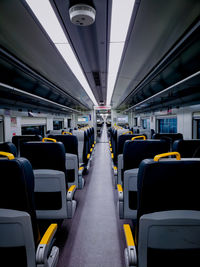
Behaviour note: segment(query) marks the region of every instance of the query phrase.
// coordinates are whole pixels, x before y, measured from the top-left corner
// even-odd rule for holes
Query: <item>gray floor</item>
[[[125,243],[122,226],[124,222],[118,219],[117,207],[116,201],[117,193],[113,186],[113,180],[111,166],[111,162],[108,141],[106,144],[107,138],[106,128],[104,128],[102,134],[102,139],[103,143],[97,143],[95,153],[89,173],[85,177],[86,184],[84,189],[77,191],[76,198],[78,201],[78,206],[73,220],[65,220],[58,233],[57,244],[60,248],[60,254],[58,267],[121,267],[125,266],[124,261],[124,253]]]

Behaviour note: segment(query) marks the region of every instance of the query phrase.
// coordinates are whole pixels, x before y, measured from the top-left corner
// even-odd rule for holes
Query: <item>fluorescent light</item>
[[[88,83],[76,57],[68,41],[58,20],[55,14],[49,1],[47,0],[26,0],[26,1],[43,27],[57,48],[61,55],[80,83],[92,101],[95,105],[98,105],[96,100],[90,87]]]
[[[107,92],[107,105],[110,105],[110,103],[114,87],[116,79],[119,66],[123,49],[124,45],[123,43],[110,43],[109,62],[108,73]]]
[[[70,67],[73,73],[77,75],[76,76],[83,87],[95,105],[98,105],[94,96],[88,84],[82,71],[78,62],[75,57],[70,45],[68,44],[55,44],[58,50],[62,56],[63,56],[64,60],[70,62]]]
[[[107,89],[107,105],[110,105],[110,103],[112,96],[118,72],[122,54],[127,34],[134,5],[135,1],[133,0],[113,0],[112,3],[111,27],[109,55],[108,78]]]
[[[68,40],[67,40],[65,35],[55,14],[48,0],[26,0],[26,1],[34,13],[45,30],[51,39],[54,43],[68,43]]]

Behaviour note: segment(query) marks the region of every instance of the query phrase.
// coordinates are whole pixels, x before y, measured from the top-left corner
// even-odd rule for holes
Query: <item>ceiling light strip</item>
[[[107,105],[110,105],[111,100],[114,89],[119,68],[123,51],[127,34],[131,18],[134,5],[135,1],[133,0],[123,0],[125,1],[117,0],[113,0],[112,3],[111,26],[110,40],[109,53],[108,79],[107,88]]]
[[[83,88],[94,104],[94,105],[98,105],[96,100],[90,87],[86,79],[82,69],[80,66],[78,61],[68,41],[58,20],[49,1],[47,0],[26,0],[27,3],[30,7],[42,26],[49,36],[55,45],[61,55],[75,76],[82,86]]]

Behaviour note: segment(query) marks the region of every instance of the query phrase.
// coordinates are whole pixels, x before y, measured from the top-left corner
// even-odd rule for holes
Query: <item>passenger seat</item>
[[[198,152],[200,148],[200,140],[198,139],[196,139],[191,140],[176,140],[173,144],[172,151],[176,151],[180,153],[181,155],[181,157],[186,158],[196,157],[198,158],[200,157],[200,153],[198,153]]]
[[[200,194],[199,195],[200,181],[199,177],[200,169],[200,159],[181,159],[179,153],[173,152],[176,156],[176,159],[162,159],[166,154],[162,155],[158,155],[152,159],[146,159],[141,162],[139,169],[137,187],[138,187],[137,218],[137,222],[135,228],[135,242],[132,236],[129,225],[124,225],[124,230],[127,242],[127,246],[125,253],[126,266],[151,267],[166,267],[170,266],[174,267],[179,266],[183,267],[190,266],[200,266]],[[138,253],[137,257],[136,246]],[[169,153],[167,155],[173,155]]]
[[[4,142],[6,143],[1,143],[0,146],[0,151],[2,151],[10,153],[14,155],[14,157],[17,157],[17,150],[15,145],[11,142]]]
[[[21,146],[24,142],[33,141],[42,141],[42,136],[38,135],[16,135],[12,137],[12,143],[16,146],[17,150],[17,156],[21,157],[20,156],[20,152]]]
[[[50,226],[42,238],[40,237],[40,233],[36,218],[34,198],[34,176],[30,162],[24,158],[14,158],[13,154],[0,152],[0,170],[1,174],[0,199],[0,252],[1,264],[7,267],[19,266],[22,267],[34,267],[39,266],[44,267],[48,266],[51,267],[55,267],[58,261],[59,249],[55,246],[53,246],[53,239],[55,239],[55,235],[57,228],[57,224],[51,224]]]
[[[35,197],[36,203],[37,217],[41,219],[59,219],[72,218],[74,214],[76,207],[76,201],[73,199],[76,188],[75,184],[68,189],[68,181],[67,179],[65,161],[66,163],[65,154],[65,149],[63,143],[54,141],[55,142],[27,142],[22,145],[21,150],[21,155],[26,158],[31,162],[34,171],[35,179]]]
[[[169,152],[170,150],[169,142],[162,140],[140,140],[134,139],[136,140],[126,141],[124,145],[123,156],[123,169],[121,173],[121,178],[118,174],[118,186],[117,184],[118,192],[118,197],[119,215],[121,219],[126,218],[132,219],[136,219],[137,213],[137,177],[140,164],[142,160],[147,159],[154,158],[155,155],[166,152]]]
[[[84,185],[84,179],[82,176],[82,172],[83,174],[84,167],[79,167],[78,148],[78,140],[76,136],[72,135],[72,133],[67,133],[69,134],[57,135],[49,135],[49,139],[50,138],[56,139],[58,142],[62,142],[63,143],[65,148],[66,164],[66,173],[68,181],[68,185],[70,186],[75,184],[76,185],[78,189],[82,189]]]

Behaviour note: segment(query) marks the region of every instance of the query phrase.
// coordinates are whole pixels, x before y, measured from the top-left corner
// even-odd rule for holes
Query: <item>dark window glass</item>
[[[195,121],[197,122],[196,126],[197,124],[197,139],[200,139],[200,120],[199,119]]]
[[[40,125],[38,126],[23,126],[22,129],[22,135],[39,135],[44,136],[45,128],[45,126],[44,125]]]
[[[150,129],[150,119],[142,119],[142,128],[145,129]]]
[[[177,118],[162,118],[164,119],[159,119],[158,122],[158,129],[159,133],[177,133]]]
[[[54,120],[53,123],[53,130],[59,130],[63,128],[63,122],[58,120]]]

